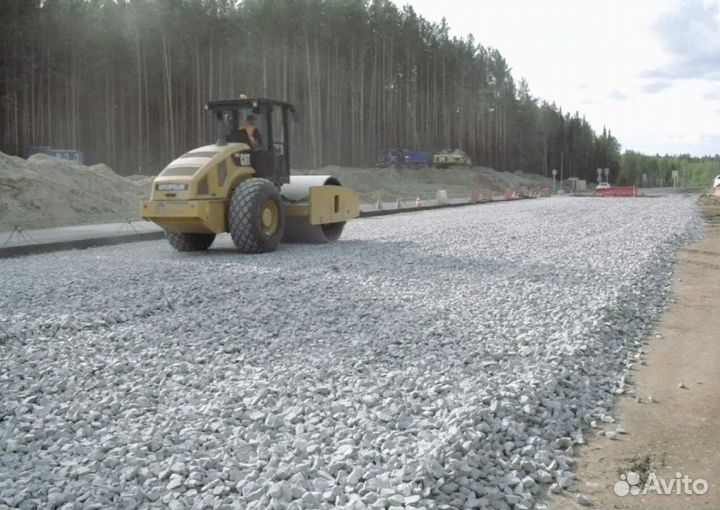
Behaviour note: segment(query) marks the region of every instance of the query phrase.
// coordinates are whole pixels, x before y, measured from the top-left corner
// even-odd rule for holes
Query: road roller
[[[229,232],[236,248],[243,253],[263,253],[275,250],[281,241],[290,242],[325,243],[338,240],[347,221],[358,216],[360,201],[356,193],[345,187],[333,176],[290,175],[289,121],[296,114],[293,105],[281,101],[259,98],[250,99],[242,96],[238,99],[211,101],[205,107],[209,114],[211,138],[215,143],[190,150],[166,166],[154,180],[150,198],[141,204],[141,216],[163,227],[171,247],[183,252],[206,250],[211,246],[217,234]]]

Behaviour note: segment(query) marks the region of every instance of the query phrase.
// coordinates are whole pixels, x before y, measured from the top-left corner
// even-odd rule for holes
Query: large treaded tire
[[[268,180],[261,178],[250,178],[240,183],[234,191],[231,198],[229,209],[229,228],[232,239],[236,247],[240,252],[249,254],[270,252],[275,250],[282,239],[285,225],[285,212],[284,203],[276,186]],[[275,202],[277,214],[277,224],[273,233],[269,235],[263,230],[262,215],[263,204],[269,201]]]
[[[166,236],[170,245],[176,250],[180,252],[203,251],[208,249],[214,241],[216,236],[215,234],[177,233],[166,232]]]

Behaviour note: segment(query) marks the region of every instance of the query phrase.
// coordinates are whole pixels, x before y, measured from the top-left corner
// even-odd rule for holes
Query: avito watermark
[[[613,488],[616,495],[623,497],[630,495],[634,496],[651,494],[666,495],[674,494],[679,495],[703,495],[709,491],[709,483],[703,479],[692,479],[688,476],[677,472],[674,478],[666,479],[657,477],[653,471],[649,473],[644,485],[640,485],[641,480],[639,474],[634,472],[628,472],[620,475],[620,480],[615,483]]]

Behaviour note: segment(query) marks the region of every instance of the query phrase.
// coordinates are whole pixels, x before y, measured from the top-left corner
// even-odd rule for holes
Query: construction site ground
[[[720,450],[717,446],[717,425],[720,421],[720,400],[717,389],[720,378],[720,243],[720,198],[700,197],[699,207],[707,222],[704,239],[679,251],[673,285],[672,299],[657,325],[641,362],[631,373],[631,389],[618,399],[616,418],[626,432],[611,439],[601,435],[591,438],[579,456],[577,472],[578,488],[596,508],[640,509],[685,508],[720,508]],[[652,471],[657,478],[669,481],[679,473],[694,480],[703,479],[709,483],[706,494],[660,494],[654,493],[619,496],[615,495],[614,484],[629,472],[636,472],[644,482]],[[550,508],[581,508],[572,492],[562,496],[550,496]],[[613,431],[617,425],[611,424],[603,429]]]
[[[1,260],[0,317],[0,364],[9,370],[0,374],[0,452],[0,508],[54,506],[74,500],[105,506],[161,508],[212,504],[254,508],[295,503],[305,508],[361,507],[382,508],[395,501],[409,508],[643,508],[718,508],[720,457],[715,441],[720,405],[716,389],[720,373],[720,199],[700,197],[697,215],[696,197],[659,189],[648,198],[559,197],[419,212],[350,222],[341,242],[326,246],[282,245],[277,253],[248,258],[238,255],[225,235],[205,254],[176,254],[163,240]],[[22,159],[0,156],[0,247],[28,244],[48,236],[50,245],[80,239],[82,248],[102,234],[108,246],[127,236],[161,237],[158,228],[132,221],[137,202],[148,194],[149,179],[121,177],[105,166],[60,165],[45,158]],[[474,188],[501,198],[505,189],[538,191],[553,184],[543,177],[482,169],[352,169],[332,167],[299,173],[335,175],[362,195],[364,217],[404,208],[432,206],[438,189],[446,189],[451,203],[465,202]],[[616,484],[631,472],[671,481],[677,474],[708,482],[705,494],[615,495]],[[278,453],[296,474],[290,479],[267,458]],[[32,230],[86,222],[86,218],[120,223]],[[123,192],[110,202],[101,190],[117,187]],[[179,384],[157,379],[159,369]],[[194,487],[213,487],[211,496]]]
[[[694,197],[622,198],[578,198],[566,196],[400,214],[350,222],[340,242],[323,246],[283,245],[275,252],[259,256],[240,256],[225,236],[204,254],[177,254],[163,240],[3,259],[0,299],[0,377],[0,508],[58,508],[78,501],[86,508],[389,508],[544,508],[546,491],[558,488],[569,496],[556,504],[568,508],[579,495],[608,507],[585,481],[589,480],[581,443],[597,444],[592,422],[620,421],[631,433],[622,441],[644,437],[622,413],[616,391],[643,391],[632,370],[635,386],[624,384],[639,348],[649,349],[648,367],[654,367],[652,349],[670,339],[648,342],[667,302],[678,251],[700,239],[704,228]],[[660,365],[666,389],[653,391],[659,407],[671,401],[672,391],[692,393],[714,385],[713,372],[681,374],[688,389],[673,389],[681,376]],[[667,449],[666,462],[712,482],[713,465],[697,470],[687,462],[704,458],[698,431],[694,450]],[[712,363],[708,350],[665,354],[683,367],[682,359]],[[663,420],[692,419],[690,410],[657,408]]]

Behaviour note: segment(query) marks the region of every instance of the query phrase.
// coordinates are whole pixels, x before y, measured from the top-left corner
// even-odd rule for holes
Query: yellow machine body
[[[256,172],[251,165],[250,148],[244,143],[230,143],[223,145],[210,145],[193,149],[170,163],[154,180],[150,200],[142,202],[140,215],[145,219],[156,223],[168,232],[187,234],[216,234],[229,231],[228,210],[230,198],[234,190],[240,182],[254,176]],[[280,188],[285,204],[285,213],[288,218],[288,230],[299,224],[318,226],[342,223],[359,215],[360,201],[358,195],[329,176],[290,176],[290,182]],[[287,237],[291,240],[300,240],[290,232]]]
[[[154,180],[150,200],[143,202],[141,206],[141,216],[145,219],[155,222],[168,232],[181,233],[219,233],[227,231],[227,199],[239,182],[255,175],[255,171],[250,164],[249,146],[242,144],[227,144],[222,146],[212,145],[197,148],[172,161]]]

